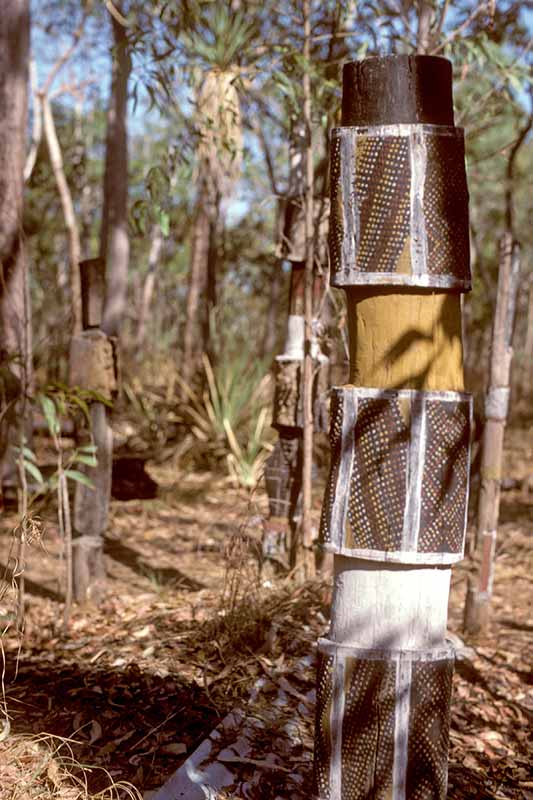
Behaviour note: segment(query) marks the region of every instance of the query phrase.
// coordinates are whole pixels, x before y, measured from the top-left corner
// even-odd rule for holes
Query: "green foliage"
[[[180,415],[194,438],[194,457],[201,463],[213,465],[225,461],[231,476],[242,486],[254,487],[260,478],[262,466],[269,452],[269,434],[266,423],[269,407],[269,376],[262,374],[261,365],[250,362],[246,354],[230,359],[224,359],[213,368],[207,357],[202,358],[207,387],[201,392],[188,385],[178,376],[178,381],[187,401],[180,406]]]

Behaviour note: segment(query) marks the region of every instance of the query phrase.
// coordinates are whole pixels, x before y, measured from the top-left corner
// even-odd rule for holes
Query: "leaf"
[[[35,454],[32,450],[25,446],[22,448],[22,452],[25,458],[31,461],[36,462],[37,459]]]
[[[87,475],[77,470],[67,469],[64,473],[66,477],[71,479],[86,486],[91,489],[95,489],[94,483],[89,479]]]
[[[94,454],[95,455],[97,451],[97,446],[94,444],[90,444],[88,445],[84,445],[79,447],[78,450],[79,453]]]
[[[75,462],[78,463],[84,464],[90,467],[96,467],[98,463],[97,458],[93,455],[88,455],[77,453],[74,458]]]
[[[174,742],[162,746],[160,749],[161,753],[172,755],[183,755],[187,753],[187,746],[182,742]]]
[[[60,427],[55,404],[51,398],[46,395],[40,394],[39,399],[50,432],[52,436],[57,436],[60,431]]]
[[[28,460],[24,460],[24,469],[41,485],[45,483],[43,476],[36,464]]]
[[[159,215],[159,222],[163,236],[168,237],[170,232],[170,218],[168,213],[162,210]]]
[[[102,730],[101,726],[98,721],[92,719],[89,740],[89,744],[94,744],[97,740],[101,738],[102,734]]]

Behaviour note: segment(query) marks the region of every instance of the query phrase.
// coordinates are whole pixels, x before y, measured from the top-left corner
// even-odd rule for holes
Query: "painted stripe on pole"
[[[338,547],[342,546],[347,516],[347,512],[350,494],[349,488],[351,482],[353,459],[355,455],[355,427],[358,410],[358,397],[350,393],[343,391],[343,416],[340,463],[338,472],[336,490],[338,501],[334,503],[332,511],[331,532],[332,541]]]
[[[333,672],[333,687],[331,707],[331,756],[330,779],[330,800],[342,800],[342,730],[344,717],[345,699],[345,659],[335,657]]]
[[[393,785],[392,800],[406,800],[406,779],[408,756],[409,723],[410,711],[410,696],[412,672],[412,663],[410,659],[404,659],[400,657],[397,662],[396,677],[396,696],[394,742],[393,777]]]
[[[350,128],[341,135],[341,146],[340,178],[342,190],[343,228],[342,256],[344,264],[355,265],[356,261],[357,242],[359,231],[359,214],[356,201],[355,190],[357,147],[357,138]]]
[[[408,551],[417,551],[420,528],[420,505],[422,494],[422,482],[426,441],[425,399],[423,393],[415,392],[411,400],[411,421],[408,475],[408,482],[402,539],[402,547]]]
[[[425,136],[419,128],[415,128],[409,138],[409,152],[411,173],[410,192],[411,265],[413,275],[420,275],[428,272],[428,249],[424,210],[424,190],[426,177],[427,157],[427,150]]]

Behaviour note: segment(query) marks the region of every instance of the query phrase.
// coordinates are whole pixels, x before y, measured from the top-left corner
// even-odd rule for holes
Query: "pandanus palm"
[[[191,237],[191,252],[185,328],[182,376],[187,383],[193,374],[197,356],[203,351],[210,352],[209,339],[209,323],[210,313],[216,305],[216,273],[217,241],[223,221],[223,213],[240,173],[242,146],[241,114],[237,84],[242,70],[241,55],[256,33],[241,14],[233,14],[226,8],[216,8],[206,17],[201,17],[187,37],[187,45],[191,55],[201,59],[205,66],[196,89],[195,129],[197,136],[195,182],[195,204]],[[199,318],[202,312],[204,324],[200,327]]]

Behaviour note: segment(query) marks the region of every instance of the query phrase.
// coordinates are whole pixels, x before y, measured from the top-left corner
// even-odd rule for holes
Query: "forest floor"
[[[10,719],[10,734],[0,741],[0,800],[93,797],[112,780],[130,782],[140,792],[160,787],[231,709],[247,707],[251,690],[261,677],[284,684],[300,725],[300,748],[284,750],[280,729],[265,732],[265,753],[277,749],[275,766],[264,767],[264,779],[251,798],[295,798],[297,794],[286,786],[288,773],[302,774],[301,797],[307,797],[312,747],[313,713],[297,713],[314,683],[312,664],[294,683],[295,665],[316,652],[316,639],[326,631],[331,580],[302,583],[260,569],[259,558],[262,522],[267,506],[262,488],[251,495],[213,474],[181,472],[167,463],[148,468],[160,487],[156,500],[112,501],[112,514],[105,546],[108,581],[104,601],[99,608],[74,608],[67,635],[61,632],[63,605],[60,587],[64,568],[54,510],[43,512],[43,534],[30,546],[26,571],[27,608],[22,639],[11,625],[0,638],[3,649],[5,703]],[[472,798],[533,798],[533,645],[532,586],[533,492],[515,489],[502,494],[492,621],[486,637],[466,642],[455,671],[451,734],[449,796],[453,800]],[[532,473],[531,431],[510,429],[507,438],[505,477],[519,478]],[[453,572],[448,629],[460,638],[466,579],[474,566],[465,559]],[[0,534],[2,567],[6,566],[15,518],[4,517]],[[0,596],[2,623],[9,624],[9,590]],[[75,781],[88,781],[88,796],[77,789]],[[258,770],[257,763],[241,763],[243,772]],[[261,715],[260,703],[251,713]]]

